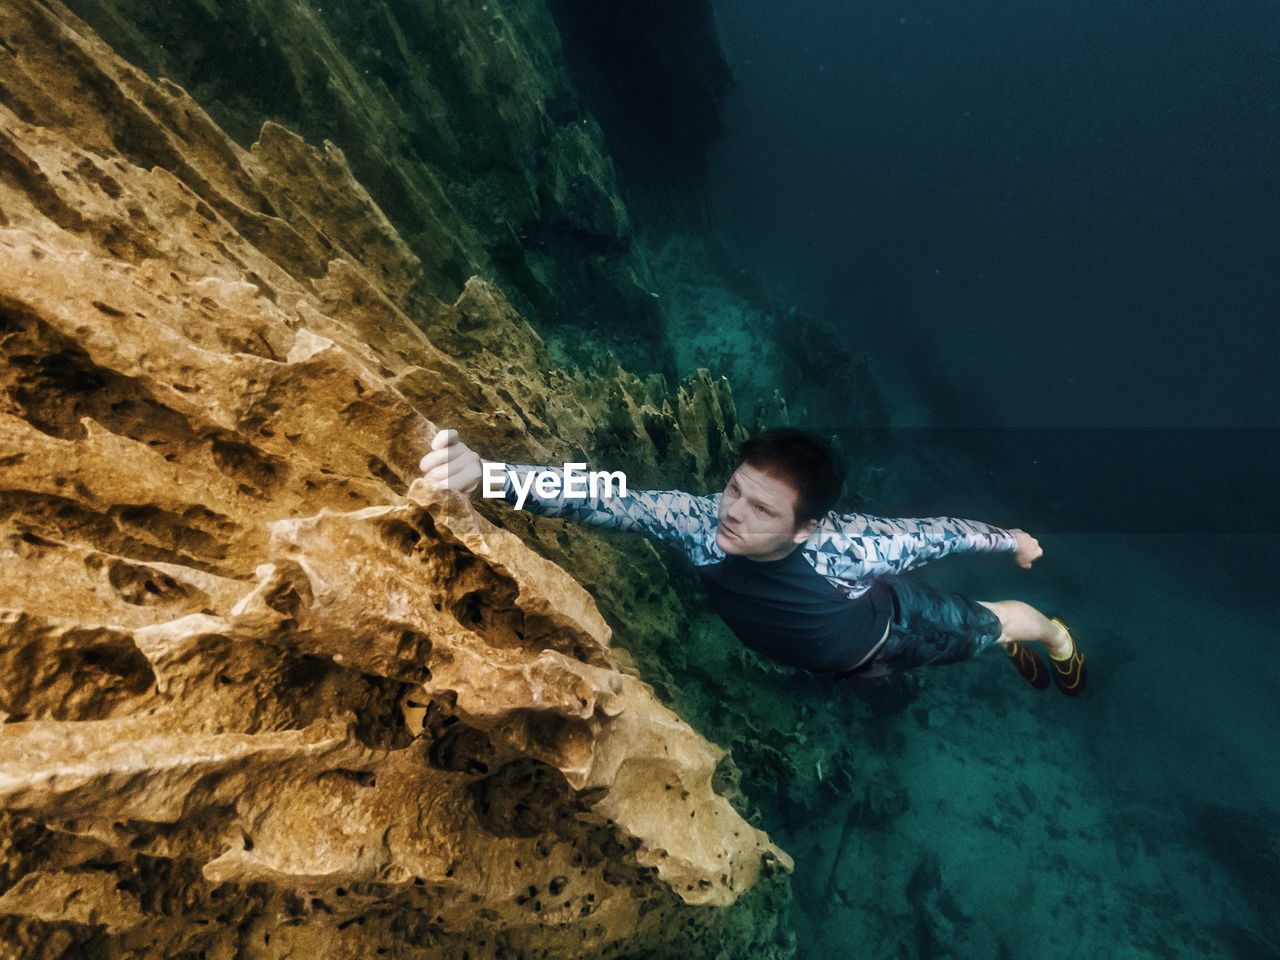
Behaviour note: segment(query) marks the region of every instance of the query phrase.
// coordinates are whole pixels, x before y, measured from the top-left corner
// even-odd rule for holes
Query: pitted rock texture
[[[734,427],[728,386],[704,374],[670,394],[659,378],[553,370],[540,340],[492,283],[472,277],[457,298],[437,299],[432,273],[355,180],[335,146],[315,147],[271,123],[249,151],[236,146],[183,90],[131,68],[58,3],[6,0],[0,7],[0,716],[0,941],[10,956],[361,956],[498,957],[689,956],[695,943],[717,942],[734,955],[772,956],[785,937],[720,909],[790,860],[711,788],[724,752],[695,734],[638,678],[585,589],[461,498],[415,484],[416,463],[439,425],[453,426],[487,455],[551,463],[616,450],[641,481],[661,480],[658,462],[695,480],[724,468]]]

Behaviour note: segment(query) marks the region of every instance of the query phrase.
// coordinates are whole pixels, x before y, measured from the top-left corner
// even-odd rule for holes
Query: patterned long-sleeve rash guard
[[[981,522],[945,517],[918,519],[885,519],[862,514],[829,512],[809,539],[781,560],[761,561],[724,553],[716,544],[720,493],[700,497],[677,490],[629,490],[626,496],[542,497],[531,486],[523,507],[541,515],[565,518],[613,529],[638,532],[674,545],[687,556],[703,579],[712,606],[745,645],[778,662],[819,672],[844,672],[867,661],[886,634],[894,602],[889,587],[877,578],[900,573],[948,554],[969,551],[1017,551],[1013,533]],[[547,472],[547,467],[507,464],[507,470],[517,472],[525,489],[528,471]],[[502,495],[512,503],[518,498],[508,475]]]

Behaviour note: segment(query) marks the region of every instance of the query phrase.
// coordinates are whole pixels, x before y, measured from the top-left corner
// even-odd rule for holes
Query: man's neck
[[[779,560],[788,556],[801,545],[798,543],[792,542],[789,546],[767,555],[742,555],[747,559],[757,562],[770,562]]]

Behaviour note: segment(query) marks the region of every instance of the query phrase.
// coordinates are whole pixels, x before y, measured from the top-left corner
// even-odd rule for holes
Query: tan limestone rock
[[[699,737],[638,678],[586,589],[461,499],[415,486],[416,464],[439,425],[456,426],[478,448],[525,462],[626,452],[637,465],[664,458],[701,477],[722,467],[732,425],[731,397],[708,374],[670,396],[659,379],[553,370],[544,346],[495,285],[473,277],[457,299],[432,296],[429,269],[404,243],[331,145],[318,149],[269,124],[252,150],[238,148],[183,90],[132,69],[56,2],[13,0],[0,5],[0,607],[0,936],[24,957],[61,956],[92,940],[104,955],[365,955],[396,942],[406,957],[598,957],[621,947],[672,955],[719,922],[717,911],[789,859],[711,788],[723,751]]]

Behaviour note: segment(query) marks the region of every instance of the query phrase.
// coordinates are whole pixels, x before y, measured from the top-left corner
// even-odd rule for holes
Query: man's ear
[[[795,543],[800,544],[805,542],[818,528],[819,524],[819,520],[815,518],[805,522],[802,526],[798,528],[792,539]]]

